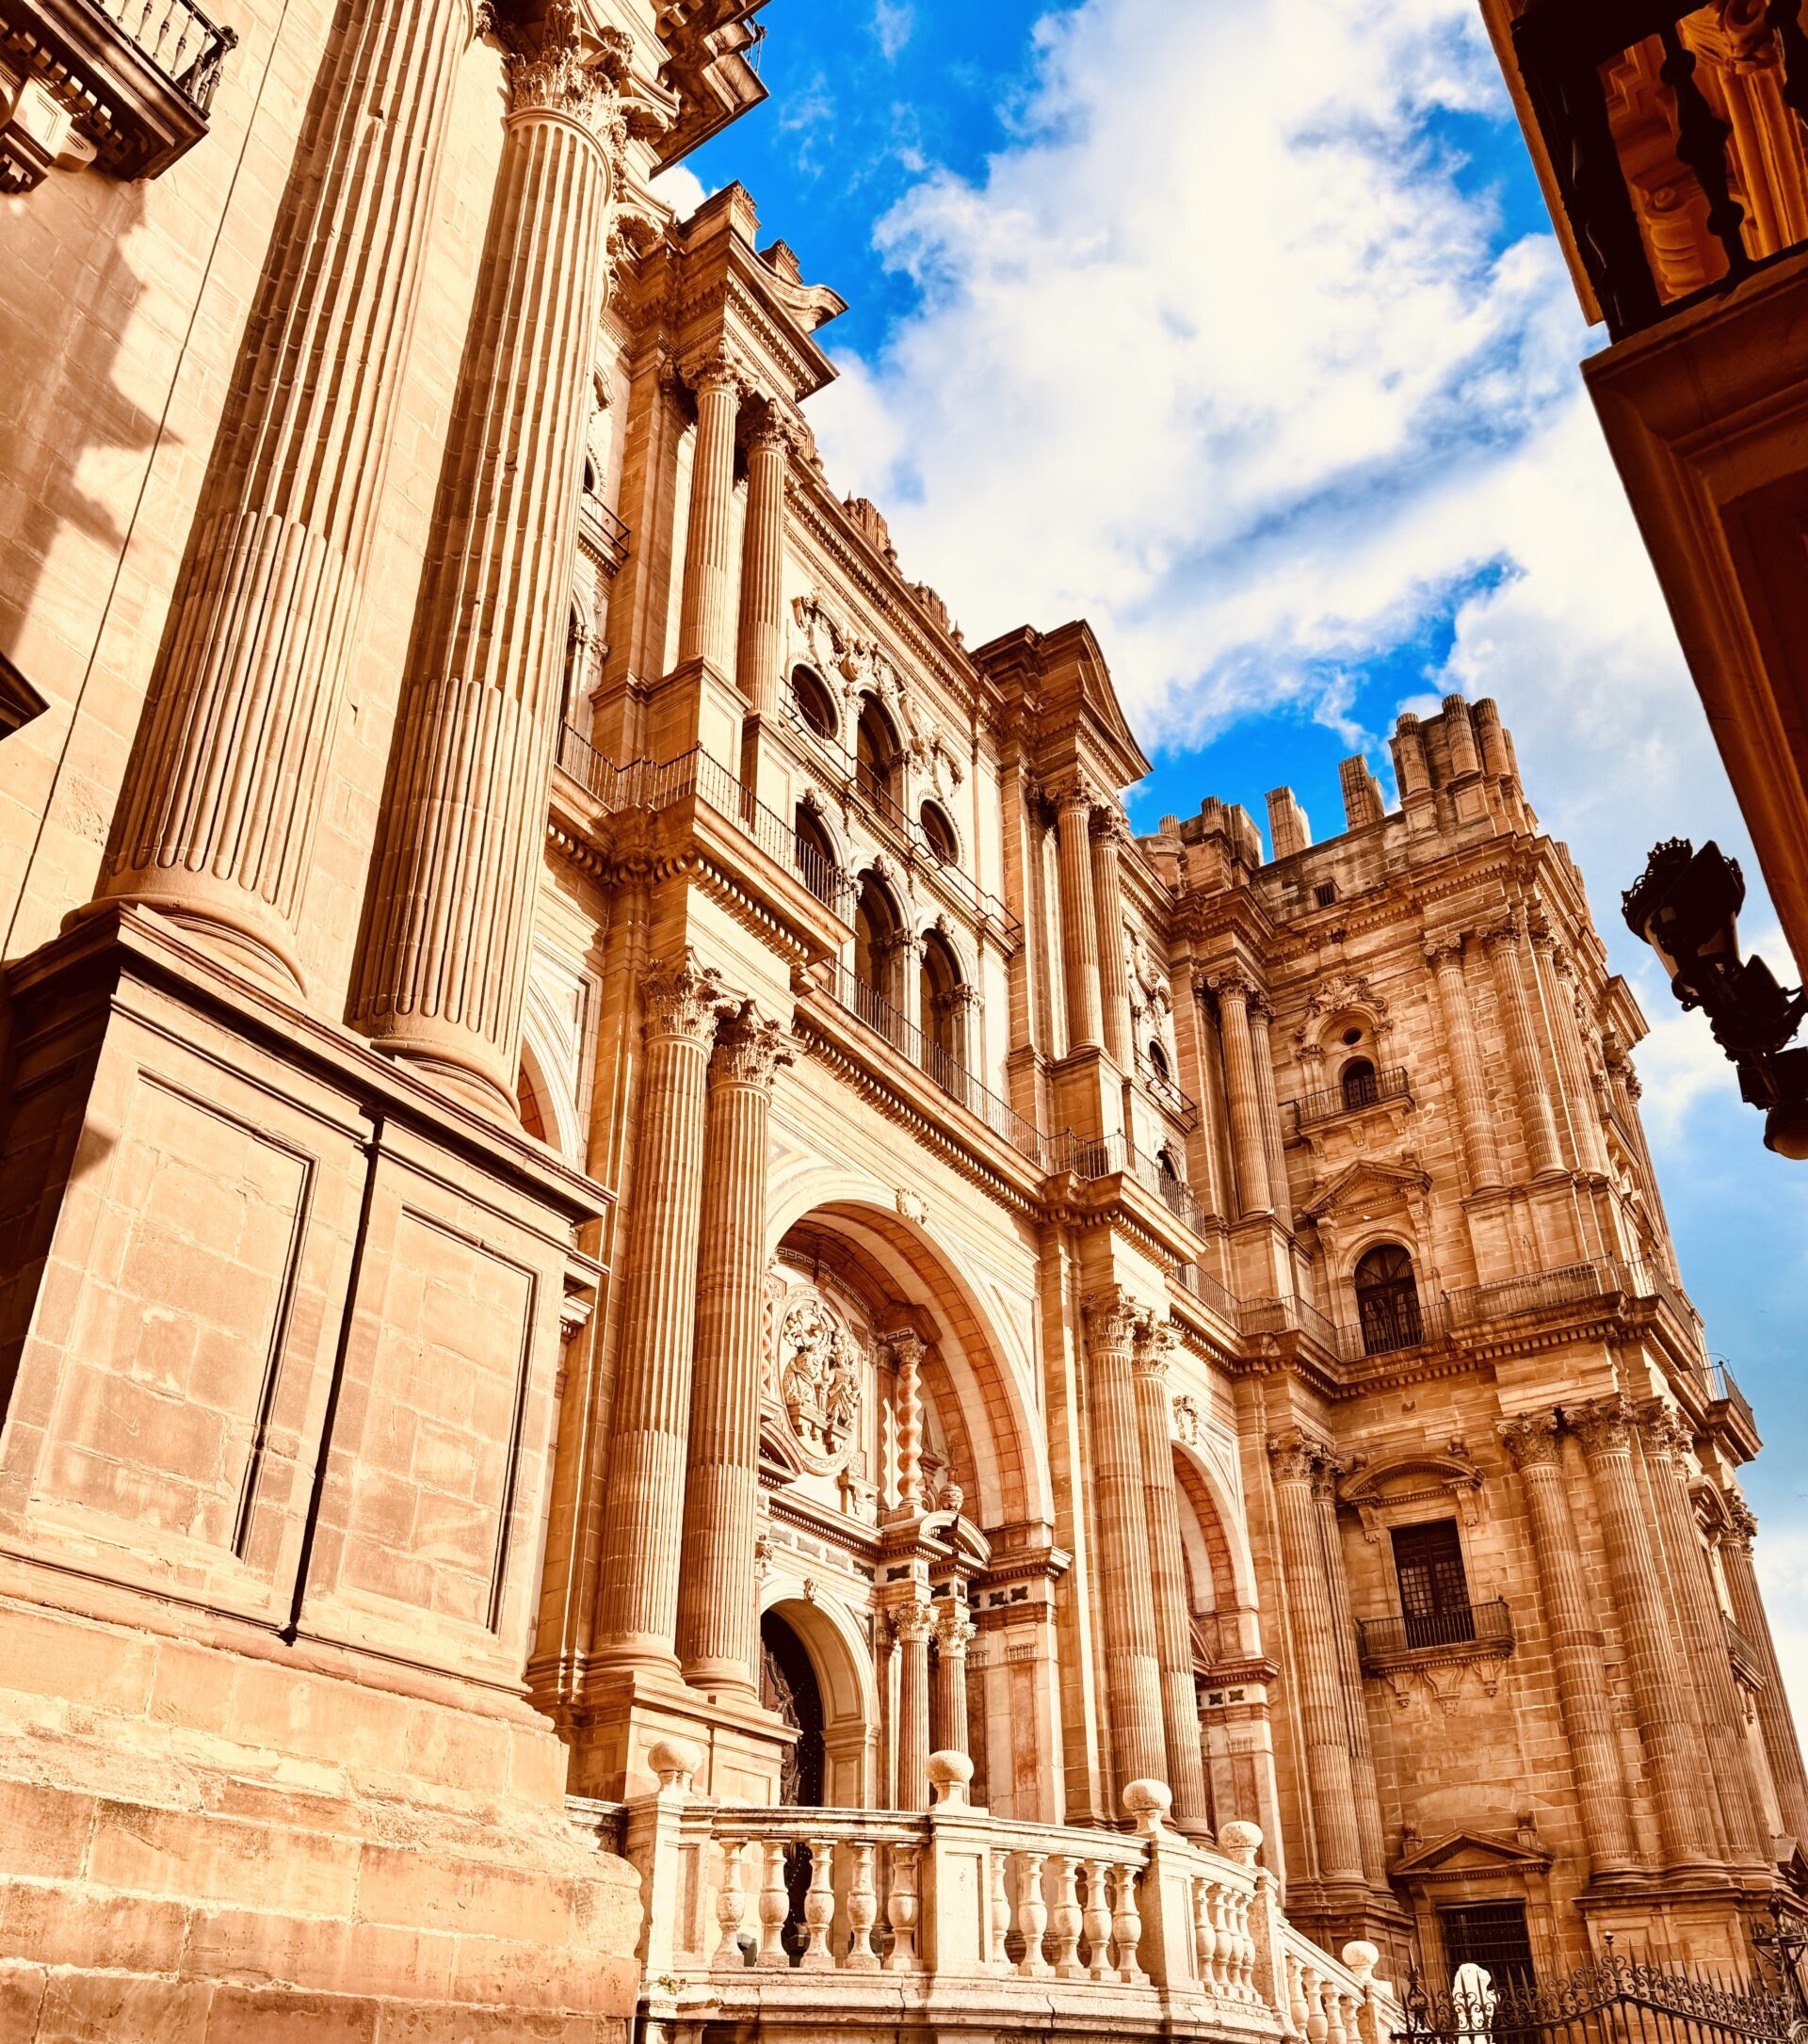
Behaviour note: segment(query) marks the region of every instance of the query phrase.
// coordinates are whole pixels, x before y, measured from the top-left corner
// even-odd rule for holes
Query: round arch
[[[1183,1542],[1195,1584],[1212,1585],[1216,1609],[1254,1609],[1258,1604],[1253,1561],[1237,1501],[1212,1464],[1195,1449],[1178,1441],[1172,1447],[1183,1509],[1181,1513]]]
[[[871,1650],[862,1626],[836,1600],[811,1594],[801,1578],[782,1567],[775,1569],[763,1592],[760,1617],[781,1617],[802,1644],[815,1675],[824,1709],[824,1807],[849,1809],[870,1808],[875,1789],[879,1709]]]

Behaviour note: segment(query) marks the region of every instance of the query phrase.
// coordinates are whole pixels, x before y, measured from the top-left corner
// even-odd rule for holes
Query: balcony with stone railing
[[[237,43],[234,30],[218,25],[192,0],[0,0],[0,192],[28,193],[55,168],[73,169],[93,163],[121,179],[154,178],[203,137],[226,54]]]
[[[640,1953],[646,2018],[691,2038],[726,2024],[741,2034],[834,2028],[858,2035],[940,2034],[944,2026],[1049,2037],[1348,2038],[1348,2044],[1383,2044],[1399,2018],[1392,1988],[1374,1979],[1375,1948],[1352,1943],[1340,1963],[1302,1936],[1281,1913],[1274,1877],[1257,1864],[1261,1831],[1242,1822],[1224,1826],[1216,1852],[1184,1838],[1168,1825],[1169,1793],[1159,1782],[1133,1782],[1123,1794],[1133,1828],[1119,1831],[998,1819],[968,1799],[972,1762],[957,1752],[930,1756],[933,1806],[924,1812],[721,1806],[691,1794],[695,1750],[667,1740],[650,1754],[661,1787],[626,1809],[622,1845],[642,1875],[647,1925]]]

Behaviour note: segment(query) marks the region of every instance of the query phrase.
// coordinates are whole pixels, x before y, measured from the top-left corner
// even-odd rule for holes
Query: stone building
[[[1747,1916],[1798,1891],[1808,1788],[1754,1579],[1735,1473],[1758,1437],[1683,1291],[1637,1113],[1638,1008],[1606,966],[1574,863],[1537,826],[1494,706],[1454,699],[1394,734],[1395,811],[1364,761],[1346,763],[1344,829],[1319,845],[1284,788],[1257,823],[1217,799],[1138,838],[1122,798],[1148,769],[1085,623],[966,645],[938,594],[903,573],[880,511],[830,487],[803,408],[833,374],[816,335],[841,309],[732,185],[679,222],[649,179],[757,97],[747,0],[467,9],[463,0],[243,0],[232,47],[184,0],[155,0],[136,42],[108,0],[6,0],[6,489],[0,506],[6,1099],[0,1144],[0,2035],[602,2037],[640,2011],[680,2036],[919,2022],[933,2033],[1383,2038],[1407,1968],[1558,1972],[1604,1941],[1739,1969]]]

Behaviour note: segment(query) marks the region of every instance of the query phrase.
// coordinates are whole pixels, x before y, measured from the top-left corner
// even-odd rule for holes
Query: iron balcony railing
[[[1786,159],[1796,135],[1766,132],[1773,122],[1789,130],[1808,117],[1808,31],[1793,0],[1749,8],[1735,49],[1710,57],[1710,47],[1726,48],[1725,8],[1693,0],[1529,0],[1511,28],[1515,56],[1574,235],[1611,334],[1617,340],[1732,286],[1763,266],[1803,247],[1786,185],[1775,190],[1772,162]],[[1766,104],[1746,99],[1747,79],[1774,72],[1781,88]]]
[[[1319,1309],[1294,1294],[1276,1296],[1260,1296],[1240,1301],[1237,1325],[1246,1336],[1297,1332],[1305,1334],[1331,1354],[1340,1353],[1339,1330]]]
[[[1762,1681],[1766,1673],[1765,1666],[1755,1644],[1729,1614],[1722,1611],[1721,1616],[1730,1659],[1752,1681]]]
[[[192,0],[89,0],[125,38],[200,113],[210,111],[226,53],[236,44],[236,34],[215,24]]]
[[[630,532],[625,523],[606,506],[594,491],[586,490],[579,494],[579,536],[589,549],[606,562],[612,575],[624,564],[629,551]]]
[[[1713,1357],[1708,1360],[1707,1374],[1712,1402],[1727,1404],[1747,1428],[1755,1438],[1758,1430],[1753,1409],[1738,1387],[1724,1358]]]
[[[1238,1302],[1229,1289],[1215,1276],[1193,1261],[1179,1264],[1174,1276],[1181,1287],[1209,1307],[1233,1327],[1238,1326]]]
[[[1198,1104],[1170,1076],[1160,1071],[1138,1048],[1135,1053],[1135,1068],[1156,1103],[1189,1134],[1198,1124]]]
[[[1293,1103],[1296,1132],[1343,1114],[1358,1111],[1390,1100],[1412,1098],[1406,1069],[1391,1068],[1353,1078],[1348,1085],[1324,1089],[1307,1095]]]
[[[1364,1670],[1374,1673],[1404,1657],[1438,1650],[1473,1645],[1479,1650],[1510,1651],[1515,1637],[1509,1605],[1501,1599],[1478,1603],[1461,1602],[1438,1605],[1421,1613],[1408,1613],[1358,1620],[1359,1654]]]
[[[1163,1200],[1172,1214],[1196,1232],[1203,1232],[1206,1220],[1204,1210],[1185,1182],[1162,1168],[1156,1161],[1138,1151],[1122,1133],[1103,1138],[1083,1138],[1069,1131],[1048,1140],[1048,1167],[1051,1172],[1067,1171],[1087,1181],[1122,1174],[1130,1176]]]

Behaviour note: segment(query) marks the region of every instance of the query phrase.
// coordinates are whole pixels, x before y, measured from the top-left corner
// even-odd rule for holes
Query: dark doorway
[[[1462,1964],[1475,1963],[1487,1970],[1494,1992],[1526,1993],[1536,1986],[1524,1902],[1513,1900],[1450,1907],[1440,1911],[1447,1971],[1452,1976]]]
[[[799,1636],[783,1617],[768,1611],[761,1619],[762,1659],[761,1693],[764,1705],[800,1734],[782,1762],[778,1802],[787,1807],[823,1807],[825,1773],[824,1712],[820,1688],[811,1658]],[[802,1907],[811,1883],[811,1854],[807,1845],[786,1847],[785,1876],[790,1907],[783,1936],[784,1947],[794,1963],[807,1942]]]
[[[1388,1243],[1368,1250],[1360,1260],[1353,1273],[1361,1332],[1365,1355],[1382,1354],[1418,1345],[1425,1337],[1412,1258],[1403,1247]]]

